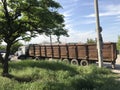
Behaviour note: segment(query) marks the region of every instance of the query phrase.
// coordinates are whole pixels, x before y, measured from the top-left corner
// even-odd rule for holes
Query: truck
[[[6,50],[0,50],[0,53],[3,58],[5,58],[6,52]],[[11,53],[8,58],[9,62],[10,61],[12,57]]]
[[[75,64],[85,66],[91,63],[99,62],[98,61],[97,45],[95,44],[65,44],[49,45],[32,44],[29,45],[20,47],[17,52],[18,54],[18,59],[28,59],[26,58],[38,59],[36,60],[41,59],[52,58],[58,60],[58,59],[64,61],[64,62],[68,62],[72,64]],[[110,42],[108,43],[104,43],[102,47],[103,62],[110,62],[112,66],[112,68],[115,68],[115,64],[117,56],[117,54],[116,43]]]

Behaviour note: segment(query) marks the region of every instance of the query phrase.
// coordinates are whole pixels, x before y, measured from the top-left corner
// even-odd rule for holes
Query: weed
[[[103,68],[98,68],[97,66],[93,65],[88,66],[84,67],[82,66],[78,66],[66,64],[60,62],[44,61],[39,61],[25,60],[27,61],[15,62],[11,62],[9,63],[10,67],[9,71],[11,75],[12,78],[11,79],[0,76],[0,90],[119,90],[120,86],[119,84],[120,82],[115,80],[117,75],[112,73],[109,69]],[[2,72],[2,68],[0,65],[0,72]]]

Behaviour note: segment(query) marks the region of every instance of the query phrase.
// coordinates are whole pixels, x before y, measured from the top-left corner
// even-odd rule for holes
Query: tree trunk
[[[50,33],[50,43],[52,46],[52,37]]]
[[[4,64],[4,60],[1,54],[0,55],[0,61],[3,65]]]
[[[59,44],[61,43],[60,40],[60,36],[57,36],[57,40]]]
[[[5,60],[3,66],[3,76],[7,76],[9,74],[8,71],[8,60]]]
[[[3,68],[3,76],[5,76],[9,75],[8,68],[9,70],[8,61],[10,53],[10,50],[11,44],[7,44],[6,50],[6,54],[4,59]]]

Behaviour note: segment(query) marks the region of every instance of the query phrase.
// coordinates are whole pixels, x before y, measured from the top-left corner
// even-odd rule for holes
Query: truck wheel
[[[81,60],[80,65],[83,66],[87,66],[88,65],[88,61],[86,60]]]
[[[71,64],[76,65],[78,65],[78,60],[74,59],[72,59],[71,62]]]
[[[66,59],[61,60],[65,63],[69,63],[69,61],[70,60]]]
[[[35,57],[35,60],[39,60],[39,57]]]

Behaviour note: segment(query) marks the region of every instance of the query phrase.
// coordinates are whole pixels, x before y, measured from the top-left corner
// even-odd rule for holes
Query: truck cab
[[[18,58],[19,59],[26,59],[27,55],[26,54],[27,50],[27,46],[23,45],[25,46],[21,46],[18,48],[18,52],[17,50],[15,54]]]
[[[6,52],[5,50],[0,50],[0,54],[1,54],[3,58],[5,58]],[[12,56],[13,55],[9,55],[8,60],[11,60]]]

